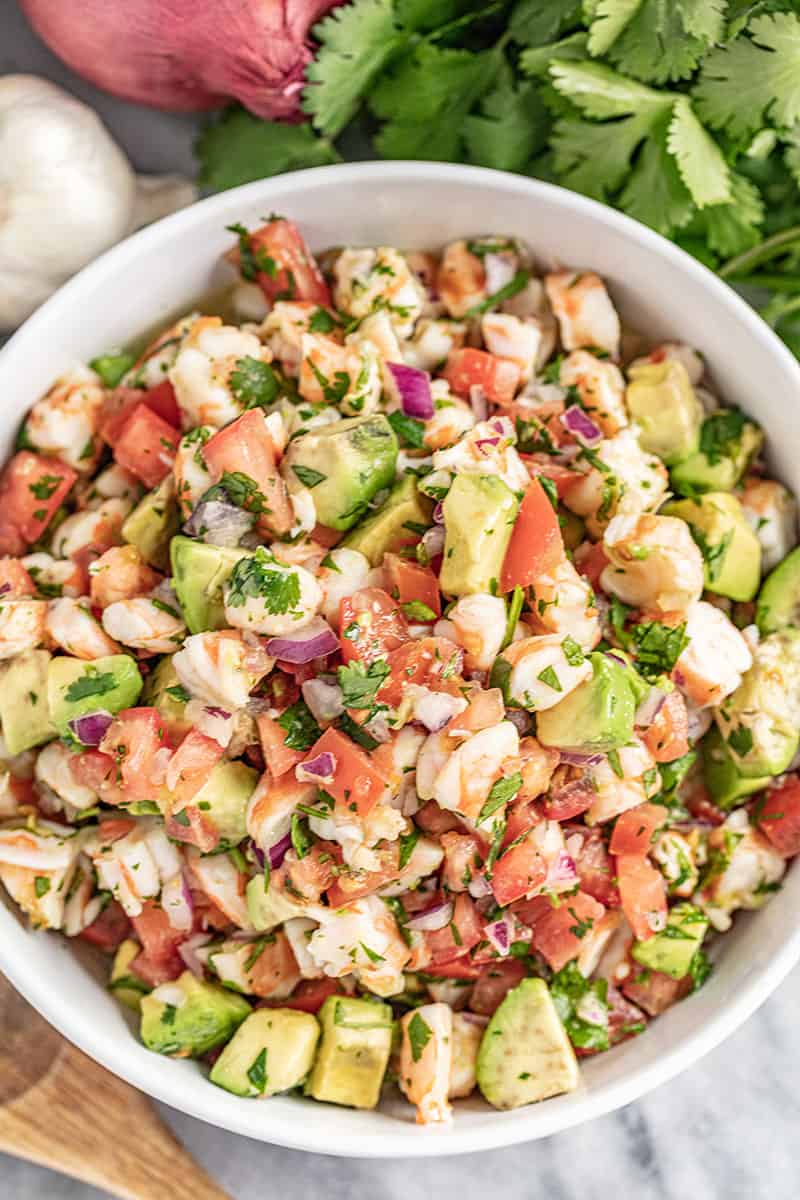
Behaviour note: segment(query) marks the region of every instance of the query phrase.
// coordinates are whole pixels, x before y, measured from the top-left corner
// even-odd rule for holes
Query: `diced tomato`
[[[273,940],[265,941],[254,963],[248,969],[249,988],[254,995],[267,999],[277,991],[285,993],[299,974],[297,964],[290,943],[283,930],[275,933]]]
[[[0,562],[0,601],[35,596],[36,590],[32,578],[18,557],[1,557]]]
[[[645,857],[651,849],[655,832],[664,827],[668,819],[667,809],[660,805],[644,803],[622,813],[616,821],[609,845],[610,853],[614,855],[630,855]]]
[[[324,783],[324,789],[336,800],[336,813],[342,817],[363,819],[381,799],[387,789],[388,781],[365,751],[343,733],[330,726],[305,755],[309,761],[326,752],[332,754],[335,764],[333,779]]]
[[[181,414],[173,385],[169,380],[165,380],[159,384],[146,390],[143,396],[143,402],[163,419],[170,424],[179,429],[181,425]]]
[[[510,990],[518,985],[527,973],[520,959],[510,958],[497,961],[483,968],[470,996],[469,1005],[470,1010],[481,1015],[491,1016]]]
[[[453,830],[442,834],[440,843],[445,855],[441,882],[448,892],[453,893],[467,890],[470,882],[479,873],[483,859],[482,844],[475,835],[458,833]]]
[[[338,849],[336,844],[320,840],[299,860],[291,850],[287,855],[281,868],[282,875],[273,871],[273,880],[278,888],[285,887],[288,895],[296,898],[301,897],[307,901],[316,903],[333,884],[335,878],[334,871],[337,865],[336,853]]]
[[[324,1002],[329,996],[346,994],[338,980],[329,978],[301,980],[290,997],[279,1002],[280,1006],[314,1014],[318,1012]]]
[[[637,940],[646,940],[665,925],[667,913],[667,899],[665,882],[660,872],[644,858],[631,855],[619,855],[615,861],[622,908]]]
[[[118,901],[111,900],[103,909],[97,918],[81,932],[80,936],[85,940],[98,947],[105,952],[114,952],[125,938],[129,936],[131,923]]]
[[[155,488],[172,469],[180,436],[178,430],[144,404],[138,404],[128,415],[117,434],[112,448],[116,462],[137,477],[149,488]]]
[[[544,489],[537,479],[532,479],[526,491],[515,521],[501,571],[500,586],[502,592],[510,592],[516,585],[526,589],[539,577],[554,568],[564,556],[564,546],[557,514]]]
[[[24,450],[15,454],[7,463],[0,476],[0,554],[18,556],[26,552],[28,545],[38,540],[77,479],[77,471],[57,460]]]
[[[425,938],[434,966],[454,958],[464,957],[483,937],[483,921],[473,901],[467,893],[459,893],[455,899],[452,919],[449,924],[442,929],[425,933]]]
[[[98,826],[97,835],[101,845],[109,845],[126,836],[136,828],[136,821],[129,817],[122,816],[118,817],[103,816]]]
[[[630,974],[620,986],[624,996],[653,1017],[658,1016],[673,1004],[691,991],[692,985],[691,976],[687,975],[684,979],[676,980],[667,975],[657,971],[641,967],[633,961]]]
[[[376,848],[374,852],[380,863],[379,868],[369,871],[343,872],[337,875],[334,881],[327,891],[328,904],[333,908],[339,908],[353,901],[374,893],[399,875],[399,844],[395,842]]]
[[[530,833],[504,850],[494,865],[491,882],[492,890],[498,903],[503,906],[522,898],[542,885],[547,875],[547,866]]]
[[[655,719],[644,734],[642,740],[656,762],[663,763],[670,762],[687,754],[689,749],[688,732],[688,717],[685,700],[677,689],[667,695]]]
[[[251,409],[212,436],[203,448],[203,455],[215,482],[219,482],[225,473],[244,475],[254,483],[258,494],[245,505],[254,511],[261,510],[258,520],[259,529],[280,534],[287,534],[294,521],[294,515],[285,484],[278,470],[278,456],[261,409]]]
[[[437,619],[441,613],[441,600],[437,578],[431,568],[392,553],[385,553],[383,567],[391,594],[402,604],[423,604]],[[411,612],[408,617],[415,622],[434,619]]]
[[[618,907],[620,903],[619,893],[614,878],[615,874],[614,865],[599,830],[590,830],[583,826],[565,826],[564,831],[566,838],[581,837],[581,845],[573,854],[581,889],[607,907]]]
[[[346,663],[356,658],[367,664],[387,656],[409,639],[408,624],[396,601],[380,588],[364,588],[341,600],[339,626],[342,658]]]
[[[758,826],[781,855],[788,858],[800,853],[800,778],[791,775],[778,787],[768,791],[763,801],[756,809]]]
[[[285,741],[287,734],[277,721],[266,714],[260,714],[256,721],[265,764],[272,778],[276,780],[291,771],[305,756],[304,752],[293,749],[287,746]]]
[[[164,723],[157,709],[152,707],[136,707],[120,711],[106,732],[99,748],[101,753],[111,757],[118,771],[126,799],[152,799],[164,781],[167,755],[159,753],[168,747]]]
[[[183,808],[207,781],[211,770],[223,756],[224,748],[213,738],[193,729],[187,735],[170,759],[166,770],[165,783],[172,796],[172,807],[173,813]]]
[[[88,750],[72,757],[69,762],[71,773],[78,783],[89,788],[98,794],[103,802],[109,804],[121,804],[127,799],[125,791],[118,783],[115,761],[113,757],[98,750]]]
[[[480,387],[489,401],[502,406],[510,406],[520,382],[520,369],[514,362],[474,348],[453,349],[449,355],[443,374],[454,394],[468,399],[472,386]]]
[[[642,1031],[641,1025],[646,1024],[646,1016],[641,1009],[629,1001],[619,989],[612,984],[608,984],[607,994],[609,1038],[613,1046]]]
[[[479,978],[486,964],[475,962],[469,955],[436,963],[425,968],[425,975],[436,978],[441,978],[467,980],[475,980]]]
[[[146,953],[142,952],[130,963],[130,971],[150,987],[154,988],[178,978],[186,967],[178,954],[171,959],[160,962],[153,961]]]
[[[140,966],[149,967],[161,983],[175,978],[184,970],[184,965],[177,951],[177,946],[185,939],[186,934],[172,927],[164,910],[153,901],[149,900],[144,903],[141,913],[131,919],[137,936],[143,947],[143,954],[133,963],[133,969],[144,978]],[[146,961],[140,964],[142,958]],[[152,977],[148,982],[154,982]]]
[[[418,640],[406,641],[389,653],[387,659],[390,672],[378,691],[378,699],[391,707],[397,707],[401,702],[405,691],[410,683],[438,690],[447,684],[447,680],[454,679],[454,669],[460,666],[461,659],[450,640],[427,636]]]
[[[515,841],[530,831],[541,822],[542,817],[537,802],[517,799],[506,813],[506,827],[503,842],[503,847],[509,847]]]
[[[414,819],[417,826],[424,832],[436,837],[448,832],[456,830],[463,830],[464,826],[457,816],[453,813],[442,809],[435,801],[431,800],[422,805],[415,815]]]
[[[114,446],[128,418],[136,407],[143,404],[175,429],[179,429],[181,425],[181,416],[173,386],[168,379],[155,387],[145,390],[136,388],[118,387],[112,392],[106,405],[100,431],[101,436],[110,446]]]
[[[694,820],[714,826],[721,825],[726,819],[728,815],[714,803],[703,783],[695,783],[684,802]]]
[[[564,896],[558,906],[538,918],[534,927],[532,944],[554,971],[559,971],[570,961],[579,955],[582,947],[582,940],[604,914],[605,907],[585,892],[579,892],[574,896]]]
[[[547,819],[558,821],[570,820],[588,810],[596,797],[590,774],[586,772],[582,776],[568,781],[553,788],[541,801],[543,812]]]
[[[577,572],[589,581],[593,589],[598,590],[600,586],[600,576],[609,562],[602,542],[596,542],[574,559]]]
[[[310,301],[322,306],[332,307],[331,294],[322,274],[301,233],[291,221],[276,217],[249,235],[247,241],[250,257],[255,263],[257,281],[270,305],[279,299]],[[233,250],[232,256],[241,268],[241,250]]]
[[[220,832],[208,813],[189,803],[178,812],[165,818],[165,830],[169,838],[195,847],[205,854],[209,853],[216,849],[221,841]]]
[[[563,499],[568,493],[572,486],[584,477],[582,473],[563,466],[547,455],[543,454],[520,454],[531,476],[544,476],[553,483],[559,500]]]

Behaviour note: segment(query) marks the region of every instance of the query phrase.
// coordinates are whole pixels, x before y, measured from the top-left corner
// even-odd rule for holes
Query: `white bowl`
[[[703,351],[721,396],[745,409],[766,427],[773,471],[800,494],[800,366],[764,323],[729,289],[700,264],[645,227],[577,194],[517,176],[458,166],[421,163],[367,164],[320,168],[249,185],[202,202],[137,234],[92,264],[48,301],[0,352],[0,454],[9,454],[21,416],[67,366],[125,342],[187,309],[222,280],[219,257],[232,241],[224,226],[238,220],[252,227],[274,210],[298,222],[314,250],[342,243],[434,248],[455,237],[493,232],[516,235],[528,242],[540,258],[599,271],[629,321],[654,336],[686,341]],[[546,1136],[626,1104],[686,1068],[736,1029],[776,987],[800,957],[800,871],[795,870],[761,913],[740,915],[723,943],[715,971],[703,989],[656,1020],[644,1035],[582,1064],[583,1083],[577,1092],[511,1112],[496,1112],[477,1099],[458,1103],[454,1125],[444,1129],[418,1129],[407,1106],[389,1101],[376,1112],[362,1112],[286,1097],[257,1102],[238,1098],[209,1084],[196,1064],[152,1055],[139,1043],[120,1008],[64,938],[28,931],[11,909],[0,905],[0,968],[37,1009],[65,1036],[116,1074],[177,1109],[234,1132],[289,1147],[343,1156],[431,1156],[477,1151]]]

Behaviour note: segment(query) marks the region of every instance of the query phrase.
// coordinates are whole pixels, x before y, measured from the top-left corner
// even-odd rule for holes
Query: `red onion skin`
[[[336,4],[336,0],[129,0],[124,5],[98,0],[20,0],[32,27],[54,52],[75,71],[108,92],[146,106],[175,111],[194,111],[220,107],[233,97],[257,115],[269,119],[301,119],[300,101],[305,69],[313,55],[307,40],[310,28]]]
[[[408,928],[418,931],[434,931],[445,927],[452,920],[453,908],[453,901],[444,901],[434,905],[429,908],[417,913],[406,922]],[[432,918],[442,923],[429,924]]]
[[[287,662],[297,665],[303,665],[317,658],[324,657],[339,650],[340,646],[338,639],[332,630],[328,630],[305,640],[296,640],[285,638],[273,638],[268,641],[266,649],[268,654],[280,661]]]
[[[392,376],[400,398],[402,410],[406,415],[423,420],[429,419],[435,414],[430,387],[430,379],[427,372],[402,364],[388,363],[388,369]]]
[[[76,738],[85,746],[98,746],[102,740],[113,719],[112,714],[103,709],[96,712],[85,714],[68,722],[68,726]]]
[[[597,445],[602,439],[602,431],[588,415],[577,405],[572,405],[561,415],[561,421],[565,428],[582,442],[587,445]]]
[[[287,852],[291,846],[291,835],[287,833],[284,837],[270,847],[268,851],[269,866],[274,871],[280,867]]]

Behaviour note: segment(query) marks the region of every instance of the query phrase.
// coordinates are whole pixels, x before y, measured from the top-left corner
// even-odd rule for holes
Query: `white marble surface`
[[[490,1195],[513,1200],[793,1200],[800,1192],[797,1146],[800,1051],[800,972],[795,971],[780,990],[740,1032],[683,1076],[622,1111],[551,1139],[492,1153],[408,1164],[398,1160],[359,1162],[315,1156],[266,1146],[226,1133],[165,1108],[162,1115],[188,1147],[235,1200],[261,1200],[266,1196],[303,1200],[310,1195],[336,1200],[405,1200],[413,1193],[445,1200],[481,1200]],[[147,111],[103,96],[62,67],[30,33],[13,0],[0,0],[0,74],[21,70],[46,75],[95,105],[141,171],[192,171],[191,143],[198,122],[191,118]],[[95,1200],[104,1194],[25,1163],[0,1155],[0,1200]]]

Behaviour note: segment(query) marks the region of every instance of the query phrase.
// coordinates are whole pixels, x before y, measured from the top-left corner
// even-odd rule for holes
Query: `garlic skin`
[[[11,75],[0,78],[0,331],[11,331],[76,271],[140,225],[193,202],[197,194],[194,185],[176,176],[137,178],[129,162],[92,109],[52,83],[30,75]]]

